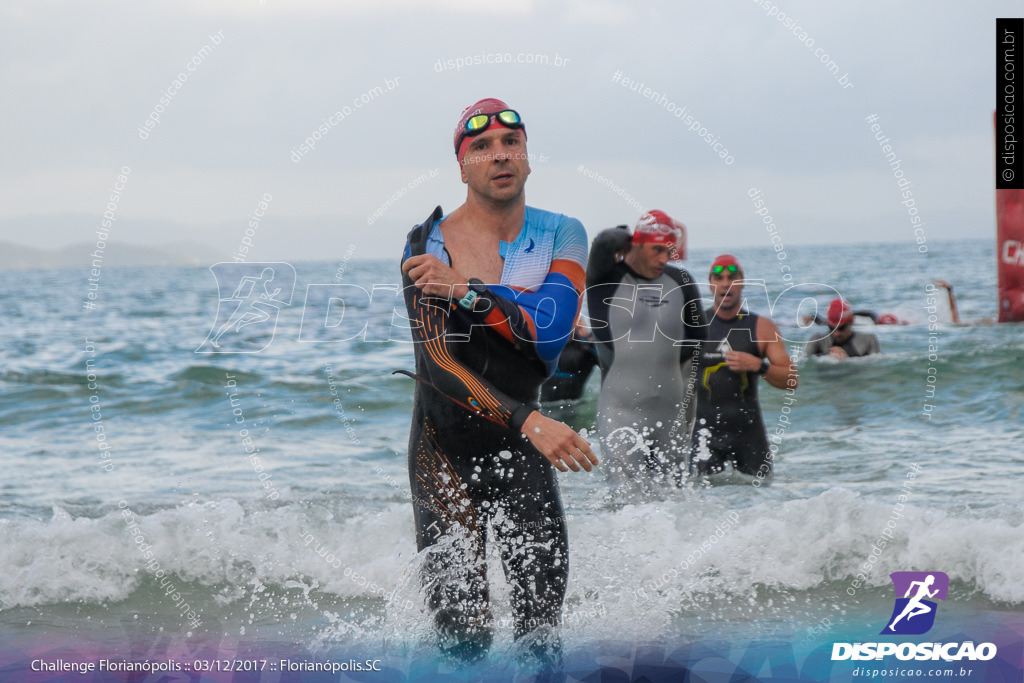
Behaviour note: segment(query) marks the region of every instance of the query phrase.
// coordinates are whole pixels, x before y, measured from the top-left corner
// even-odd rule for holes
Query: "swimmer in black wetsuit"
[[[735,257],[725,254],[714,259],[709,275],[709,281],[714,292],[715,308],[702,354],[700,380],[690,466],[691,474],[704,475],[721,472],[730,461],[735,470],[764,479],[771,477],[777,444],[769,446],[757,396],[758,378],[763,377],[772,386],[794,392],[798,382],[797,368],[791,361],[776,326],[770,319],[746,312],[741,308],[743,271]]]
[[[402,262],[404,293],[413,337],[417,380],[409,445],[409,468],[419,551],[425,551],[423,581],[443,652],[463,659],[482,658],[492,639],[485,556],[486,541],[496,542],[511,589],[514,633],[536,656],[550,660],[559,651],[558,635],[549,633],[559,624],[568,573],[567,533],[555,471],[590,469],[598,463],[588,443],[569,427],[537,412],[538,387],[551,372],[578,316],[587,248],[584,227],[575,219],[525,206],[524,186],[529,172],[525,130],[518,114],[499,100],[487,99],[466,109],[455,132],[455,150],[468,191],[466,203],[445,216],[439,206],[425,222],[410,231]]]
[[[880,353],[879,341],[874,334],[854,331],[853,326],[855,315],[848,303],[840,298],[836,298],[830,304],[827,315],[827,322],[832,331],[824,337],[807,342],[804,355],[829,355],[838,360]]]

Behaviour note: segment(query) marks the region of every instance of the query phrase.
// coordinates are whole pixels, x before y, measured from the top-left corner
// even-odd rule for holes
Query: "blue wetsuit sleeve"
[[[584,287],[587,252],[586,234],[581,222],[567,217],[556,230],[550,266],[543,283],[534,291],[525,291],[498,285],[492,286],[480,298],[487,302],[477,306],[485,309],[478,314],[483,323],[493,328],[512,343],[526,342],[533,348],[537,357],[545,366],[549,376],[554,372],[560,354],[572,333],[581,305],[581,297]]]

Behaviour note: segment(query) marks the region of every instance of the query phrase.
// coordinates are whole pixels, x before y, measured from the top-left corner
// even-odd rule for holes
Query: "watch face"
[[[486,287],[482,281],[476,278],[472,278],[468,280],[468,285],[472,291],[481,294],[486,291]]]

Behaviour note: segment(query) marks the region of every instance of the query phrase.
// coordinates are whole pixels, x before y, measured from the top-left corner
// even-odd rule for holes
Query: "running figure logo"
[[[949,581],[948,575],[942,572],[895,572],[889,575],[894,585],[896,596],[894,609],[887,625],[879,634],[922,635],[931,629],[935,620],[937,605],[932,599],[945,600],[948,591]]]
[[[218,282],[219,304],[215,322],[206,340],[196,349],[195,353],[256,353],[268,347],[273,340],[280,308],[291,304],[296,275],[292,265],[285,263],[240,263],[222,262],[209,267]],[[231,296],[224,296],[224,291],[231,291]]]

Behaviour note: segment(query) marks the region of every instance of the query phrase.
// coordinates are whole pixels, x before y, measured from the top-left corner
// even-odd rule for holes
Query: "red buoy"
[[[996,190],[996,201],[998,278],[997,282],[999,299],[998,322],[1024,322],[1024,190]]]

